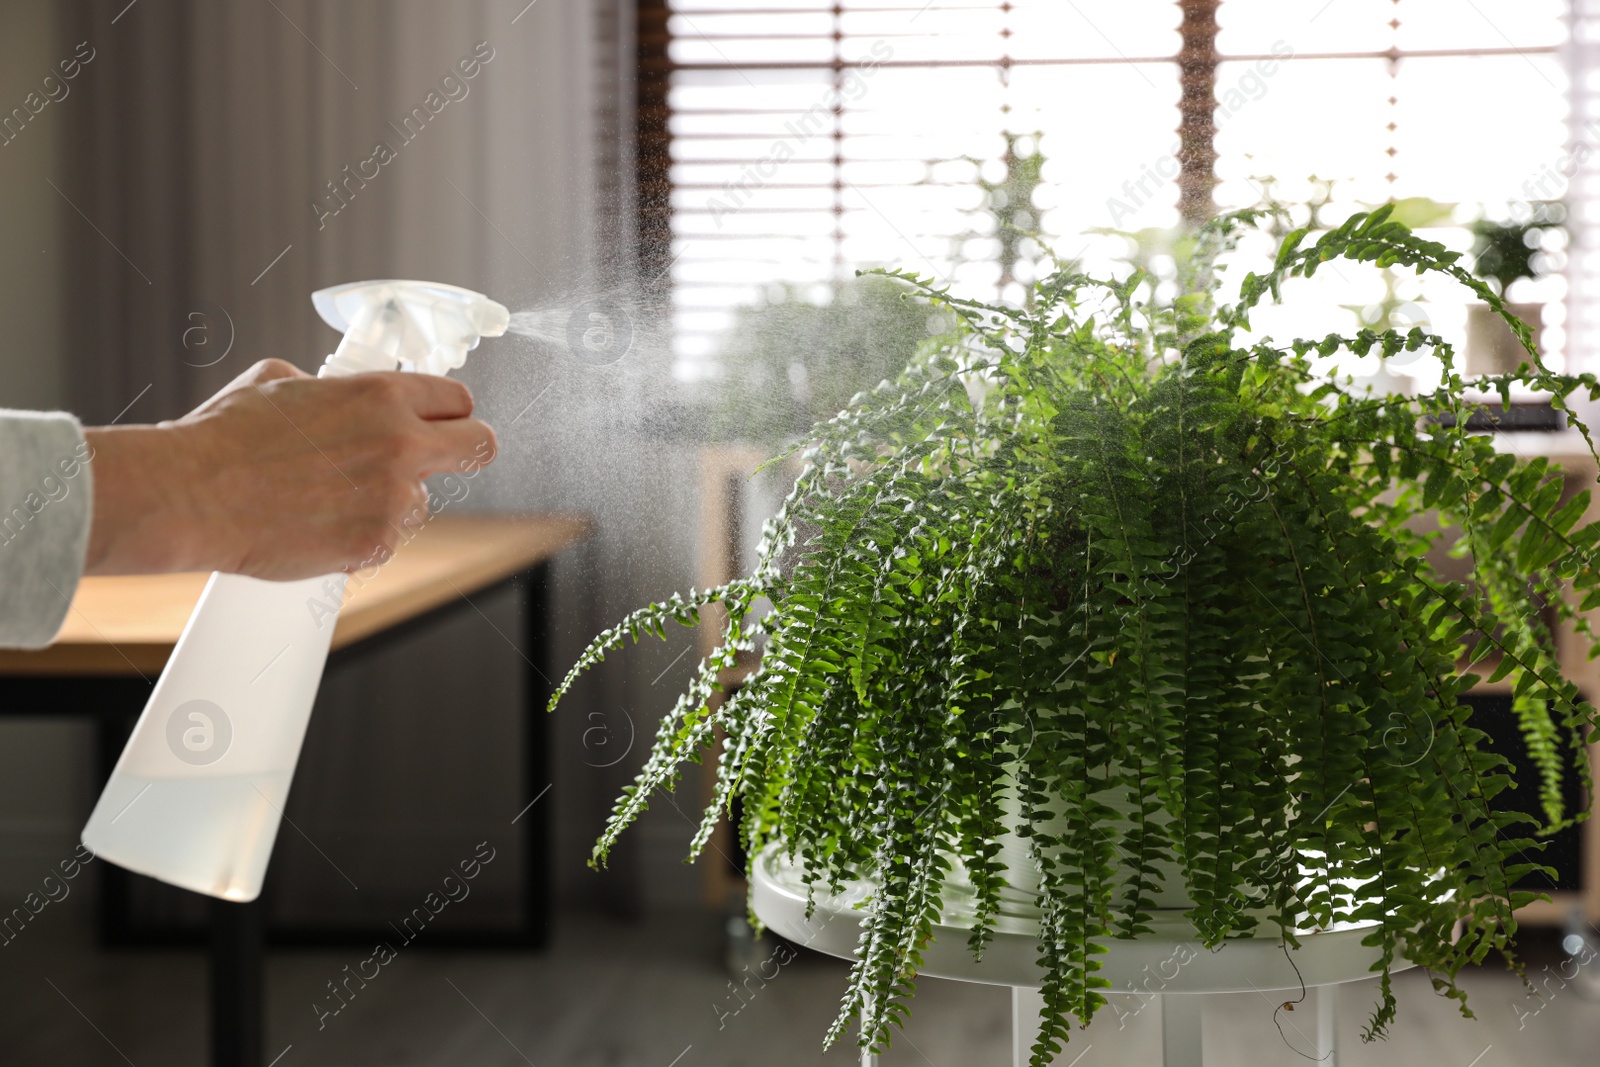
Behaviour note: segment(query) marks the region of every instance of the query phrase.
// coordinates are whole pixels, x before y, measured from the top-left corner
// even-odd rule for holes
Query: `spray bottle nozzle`
[[[482,294],[459,287],[430,282],[403,280],[379,280],[345,284],[313,293],[313,305],[325,322],[345,335],[334,353],[328,357],[321,376],[338,376],[376,370],[406,369],[441,375],[461,365],[482,337],[503,335],[509,323],[509,309]]]

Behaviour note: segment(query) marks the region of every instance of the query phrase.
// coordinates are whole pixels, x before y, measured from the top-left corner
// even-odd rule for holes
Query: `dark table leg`
[[[554,786],[550,771],[547,703],[553,690],[550,648],[550,564],[542,563],[525,572],[520,582],[524,608],[524,657],[528,669],[524,672],[527,704],[525,712],[524,771],[526,796],[542,798],[520,816],[524,838],[525,918],[526,946],[541,949],[548,948],[550,937],[551,861],[554,800],[544,792]]]
[[[211,1067],[261,1067],[264,1035],[262,1013],[263,926],[261,901],[240,904],[213,899],[210,903],[210,930]]]

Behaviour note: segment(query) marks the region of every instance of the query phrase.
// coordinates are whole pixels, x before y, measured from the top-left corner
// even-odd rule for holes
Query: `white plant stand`
[[[1324,1067],[1337,1067],[1335,1024],[1338,984],[1369,978],[1380,951],[1361,944],[1375,924],[1344,924],[1331,929],[1300,934],[1301,948],[1286,953],[1277,936],[1230,940],[1217,950],[1206,950],[1180,911],[1155,911],[1150,933],[1133,939],[1106,939],[1099,975],[1112,983],[1109,991],[1151,997],[1161,1016],[1163,1067],[1203,1067],[1201,1001],[1203,994],[1256,992],[1298,1001],[1303,988],[1315,1004],[1317,1062]],[[994,935],[981,961],[974,961],[966,947],[968,932],[958,908],[948,910],[925,951],[922,975],[1012,988],[1014,1067],[1026,1067],[1042,1001],[1038,989],[1042,976],[1036,960],[1037,927],[1025,908],[1002,907]],[[769,849],[756,859],[751,882],[753,911],[769,929],[796,943],[836,957],[853,959],[862,915],[856,907],[870,891],[865,884],[848,886],[839,896],[818,896],[810,919],[806,914],[806,890],[800,869]],[[877,1057],[863,1053],[862,1067],[876,1067]],[[1395,971],[1411,966],[1397,959]]]

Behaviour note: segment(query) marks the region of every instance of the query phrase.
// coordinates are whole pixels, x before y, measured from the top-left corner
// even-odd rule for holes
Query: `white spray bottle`
[[[253,900],[259,895],[335,625],[325,605],[340,605],[347,577],[343,573],[283,583],[214,572],[200,598],[81,836],[96,855],[138,873],[232,902]],[[319,315],[345,336],[320,371],[320,378],[397,368],[441,375],[461,365],[482,336],[498,336],[508,328],[509,311],[481,294],[448,285],[414,281],[376,281],[348,284],[312,294]]]

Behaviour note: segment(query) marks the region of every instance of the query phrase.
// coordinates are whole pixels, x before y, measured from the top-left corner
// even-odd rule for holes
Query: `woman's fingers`
[[[422,477],[441,472],[473,472],[492,461],[497,453],[497,439],[492,429],[485,423],[476,419],[454,419],[430,422],[425,429],[419,470]]]

